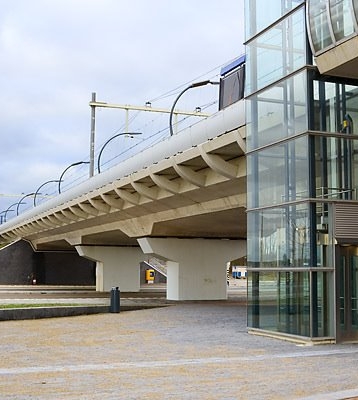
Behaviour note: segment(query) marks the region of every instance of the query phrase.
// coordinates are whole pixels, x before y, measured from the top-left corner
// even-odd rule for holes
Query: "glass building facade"
[[[358,339],[358,203],[357,198],[358,176],[358,81],[320,75],[314,63],[314,55],[328,46],[332,46],[356,33],[355,12],[358,8],[358,2],[338,0],[272,0],[269,8],[265,0],[246,0],[246,75],[247,193],[248,226],[247,239],[248,295],[248,326],[251,330],[315,341],[345,341]]]

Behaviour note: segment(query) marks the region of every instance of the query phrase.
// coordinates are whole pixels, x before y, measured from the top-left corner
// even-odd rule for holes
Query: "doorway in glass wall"
[[[358,341],[358,298],[357,294],[358,290],[358,247],[354,245],[342,245],[337,248],[337,265],[336,274],[337,296],[337,341],[341,342],[348,341]]]

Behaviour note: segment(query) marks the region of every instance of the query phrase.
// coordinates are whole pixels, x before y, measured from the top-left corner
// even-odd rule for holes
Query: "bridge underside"
[[[142,237],[240,239],[244,239],[246,235],[246,165],[243,146],[244,129],[237,129],[186,151],[163,160],[152,166],[115,181],[47,211],[15,226],[1,237],[9,241],[25,239],[31,242],[35,249],[40,251],[65,250],[77,245],[138,246],[137,239]]]
[[[156,237],[191,238],[207,238],[246,239],[246,209],[242,207],[237,209],[224,210],[204,215],[199,215],[191,217],[184,217],[167,221],[154,223],[152,232],[150,236]],[[130,237],[118,229],[113,231],[98,232],[81,236],[79,244],[103,246],[134,246],[138,245],[136,237]],[[60,251],[73,249],[73,245],[65,239],[42,242],[39,239],[36,248],[39,251]]]
[[[96,262],[96,280],[97,290],[106,291],[117,285],[127,292],[140,290],[139,263],[145,259],[147,254],[153,254],[168,262],[168,298],[175,300],[195,299],[200,300],[226,298],[226,262],[246,255],[246,183],[245,128],[241,127],[220,135],[208,141],[190,148],[133,173],[86,192],[79,196],[38,213],[25,220],[12,224],[11,228],[1,234],[2,241],[9,242],[21,239],[28,240],[37,251],[60,251],[74,249],[83,257]]]

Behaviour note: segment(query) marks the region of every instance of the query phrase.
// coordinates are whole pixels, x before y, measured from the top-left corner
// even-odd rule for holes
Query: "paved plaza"
[[[1,322],[0,399],[152,399],[196,399],[200,400],[235,399],[317,399],[323,400],[353,398],[358,395],[358,345],[340,345],[302,346],[279,340],[250,335],[246,332],[246,308],[244,302],[232,300],[209,302],[186,302],[160,308],[72,317]]]

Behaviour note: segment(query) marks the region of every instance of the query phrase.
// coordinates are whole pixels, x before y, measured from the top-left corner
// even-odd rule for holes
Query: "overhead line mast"
[[[195,111],[184,111],[174,110],[162,108],[157,108],[151,107],[150,102],[147,102],[145,106],[138,106],[128,105],[114,104],[103,102],[96,101],[96,93],[93,91],[91,101],[88,103],[91,108],[91,124],[90,147],[90,168],[89,175],[91,178],[94,174],[94,159],[95,137],[95,111],[96,107],[107,108],[122,109],[126,111],[126,117],[125,132],[128,132],[129,126],[129,110],[152,112],[172,114],[176,117],[179,115],[193,116],[204,117],[209,117],[211,114],[203,113],[199,110]]]

